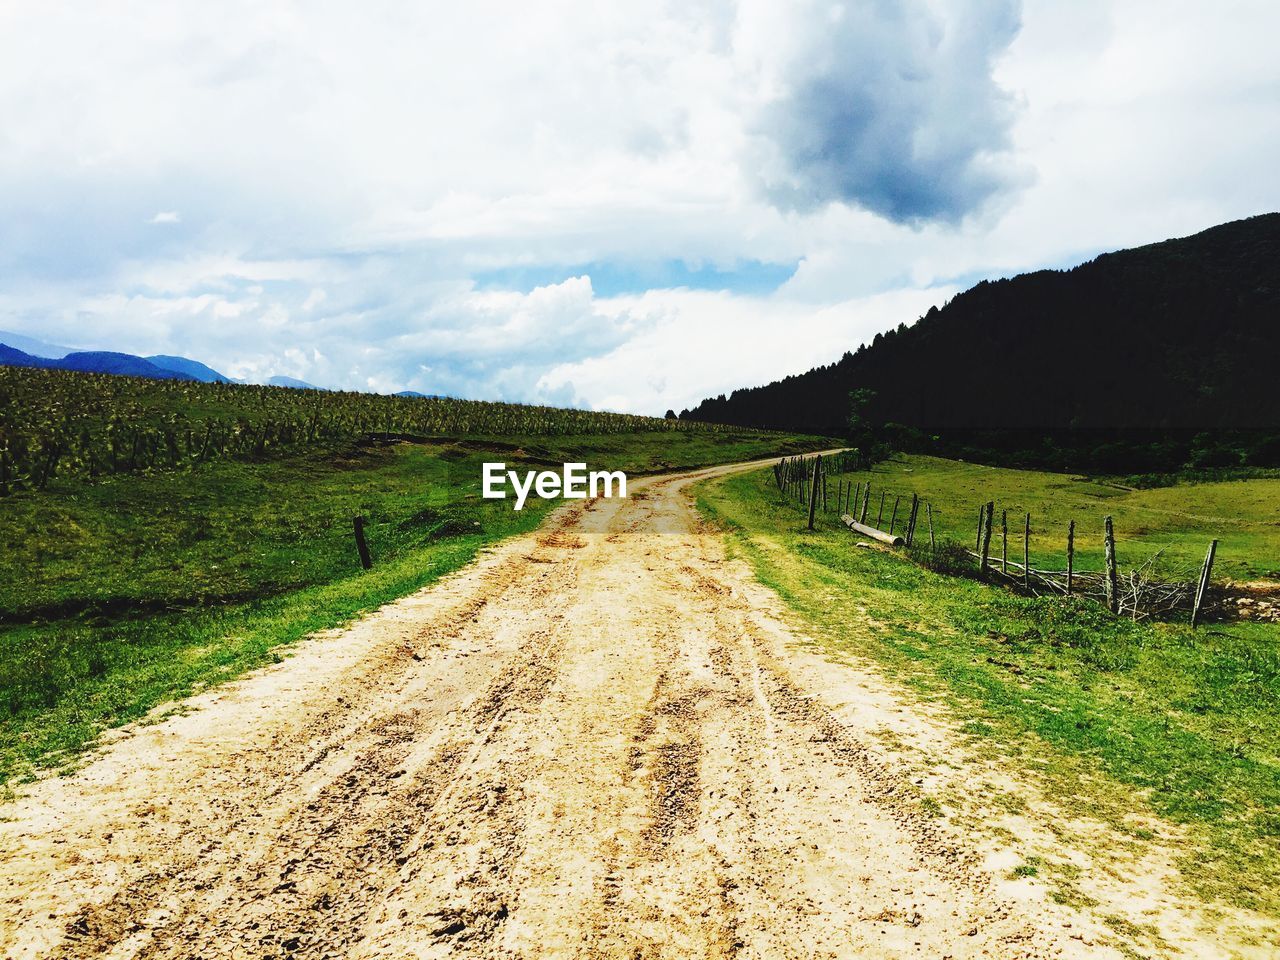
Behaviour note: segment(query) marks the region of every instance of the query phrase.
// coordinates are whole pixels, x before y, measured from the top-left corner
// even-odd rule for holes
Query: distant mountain
[[[60,358],[72,352],[72,348],[53,344],[31,337],[7,331],[0,330],[0,342],[29,355],[44,358]]]
[[[69,370],[162,379],[195,380],[196,378],[186,374],[162,368],[140,357],[128,354],[109,352],[73,352],[61,358],[44,358],[31,355],[4,344],[0,344],[0,365]]]
[[[393,396],[411,398],[427,398],[427,395],[417,391],[409,390],[403,390],[405,391],[400,391],[394,394]]]
[[[0,341],[0,365],[26,367],[44,367],[46,363],[44,358],[36,357]]]
[[[45,365],[56,368],[89,372],[163,379],[195,380],[190,375],[160,367],[138,356],[123,353],[103,351],[71,353],[60,359],[46,361]]]
[[[846,434],[851,390],[867,390],[863,416],[871,425],[892,422],[937,438],[951,451],[1067,449],[1063,464],[1081,464],[1079,454],[1110,446],[1116,466],[1135,464],[1125,451],[1145,450],[1153,469],[1190,457],[1198,433],[1252,432],[1265,460],[1280,458],[1280,214],[1268,214],[1215,227],[1195,235],[1106,255],[1066,271],[1046,270],[977,285],[908,327],[904,323],[832,364],[765,385],[702,401],[682,418],[836,435]]]
[[[166,355],[143,357],[125,353],[101,351],[71,352],[55,357],[47,357],[31,353],[4,339],[11,335],[0,333],[0,365],[62,369],[145,377],[156,379],[168,379],[231,383],[240,382],[226,376],[203,363],[185,357]],[[304,381],[286,376],[273,376],[266,381],[267,385],[304,389],[323,389]],[[13,339],[29,343],[41,343],[28,338],[13,335]],[[46,348],[55,350],[60,349],[43,343]]]
[[[267,385],[303,389],[323,389],[302,380],[280,375],[276,375],[271,377],[266,381]]]
[[[235,381],[204,364],[184,357],[163,355],[154,355],[144,358],[149,362],[163,369],[185,374],[201,382],[222,382],[229,383]]]

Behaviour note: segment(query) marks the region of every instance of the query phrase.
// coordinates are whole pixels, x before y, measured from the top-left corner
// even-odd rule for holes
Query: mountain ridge
[[[70,353],[75,352],[74,348],[51,343],[29,336],[10,331],[0,330],[0,343],[32,356],[50,359],[58,359]]]
[[[203,363],[185,357],[166,355],[153,355],[142,358],[154,365],[164,369],[186,374],[201,382],[220,382],[231,383],[236,381],[224,375]]]
[[[203,382],[238,383],[244,382],[229,377],[203,363],[182,356],[162,355],[142,356],[112,351],[72,351],[57,357],[50,357],[31,353],[7,342],[5,338],[31,343],[42,343],[31,338],[0,332],[0,365],[70,370],[80,372],[146,377],[152,379],[173,379]],[[305,389],[325,389],[295,378],[277,375],[268,378],[265,385]]]
[[[66,370],[87,373],[98,373],[159,379],[196,380],[194,376],[174,370],[164,368],[136,355],[107,351],[92,351],[72,352],[61,358],[45,358],[32,355],[0,342],[0,365]]]

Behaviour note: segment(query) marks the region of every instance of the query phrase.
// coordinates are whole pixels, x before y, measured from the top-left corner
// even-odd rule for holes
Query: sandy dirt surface
[[[633,482],[629,499],[588,502],[561,509],[534,535],[506,542],[457,575],[339,631],[307,641],[282,663],[186,701],[181,710],[118,734],[80,772],[35,783],[3,811],[0,839],[0,955],[6,958],[249,957],[1118,957],[1101,925],[1048,899],[1032,884],[1005,884],[990,867],[999,857],[923,807],[914,777],[871,748],[857,730],[909,709],[806,653],[743,566],[726,561],[723,539],[699,522],[686,487],[718,469]]]

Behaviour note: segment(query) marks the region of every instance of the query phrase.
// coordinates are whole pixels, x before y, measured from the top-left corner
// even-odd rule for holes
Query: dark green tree
[[[867,388],[859,388],[848,392],[848,411],[846,423],[848,437],[851,442],[862,445],[863,441],[868,445],[875,440],[875,431],[871,422],[868,418],[868,408],[877,394],[874,390]]]

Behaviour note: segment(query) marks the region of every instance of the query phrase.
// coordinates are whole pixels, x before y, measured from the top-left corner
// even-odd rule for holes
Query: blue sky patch
[[[651,262],[595,262],[566,266],[548,266],[510,267],[476,273],[473,278],[479,288],[527,292],[537,287],[558,284],[571,277],[586,275],[590,277],[594,294],[603,297],[640,293],[652,289],[687,288],[701,290],[724,290],[743,295],[763,295],[773,292],[795,273],[799,261],[781,264],[750,260],[740,261],[730,268],[724,269],[711,265],[690,266],[686,261],[677,259]]]

